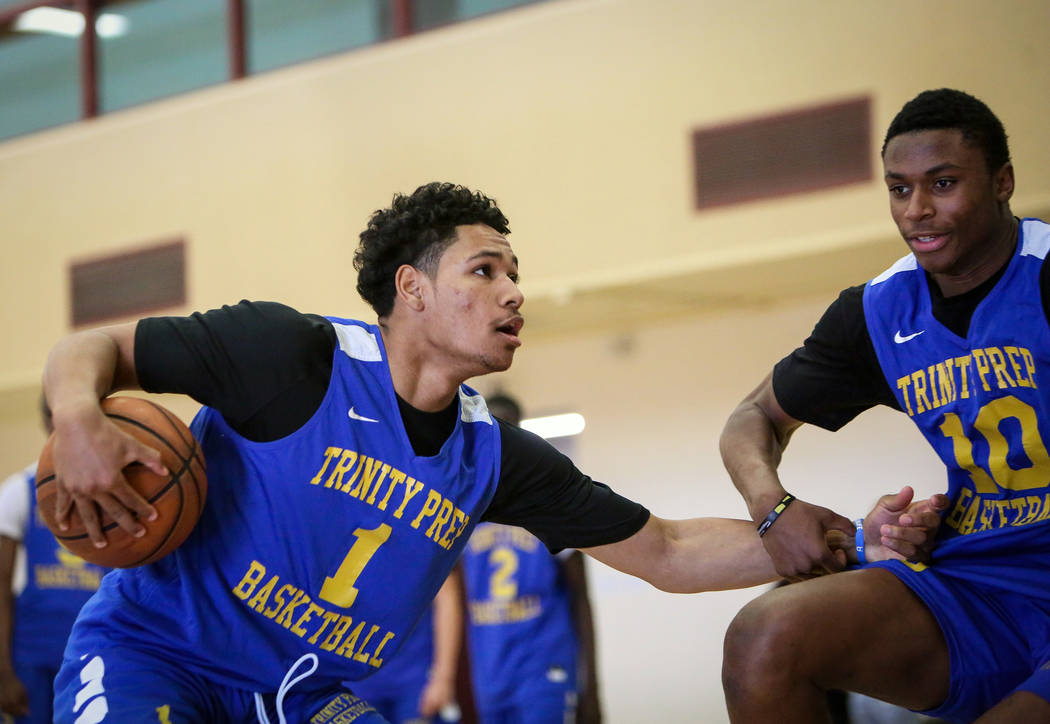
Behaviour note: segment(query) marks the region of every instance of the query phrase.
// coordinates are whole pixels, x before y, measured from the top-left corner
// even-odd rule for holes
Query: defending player
[[[0,486],[0,712],[15,716],[14,724],[46,724],[52,721],[53,686],[68,635],[79,610],[97,588],[108,569],[85,562],[60,546],[38,514],[34,492],[36,468],[34,464],[8,478]],[[45,431],[51,432],[50,411],[41,403],[41,417]]]
[[[582,553],[567,549],[553,556],[534,535],[519,527],[484,522],[475,529],[461,557],[467,603],[468,641],[471,658],[472,684],[481,724],[542,724],[548,722],[601,724],[601,711],[597,677],[593,621]],[[502,422],[518,425],[522,416],[519,404],[507,395],[493,395],[486,400],[490,410]]]
[[[523,525],[553,549],[581,547],[597,559],[665,590],[686,592],[747,586],[773,578],[773,569],[749,522],[719,519],[663,520],[585,476],[538,437],[492,421],[482,398],[462,383],[471,377],[508,368],[520,343],[522,293],[505,217],[489,198],[449,184],[429,184],[372,216],[355,257],[358,290],[378,315],[378,324],[301,314],[281,304],[248,302],[186,317],[157,318],[70,335],[53,348],[44,372],[45,390],[54,413],[58,511],[75,505],[95,541],[103,545],[96,505],[133,533],[154,511],[124,481],[119,470],[133,460],[158,468],[156,453],[124,435],[100,413],[99,398],[118,388],[185,393],[206,405],[192,423],[208,463],[209,496],[197,528],[175,553],[153,564],[108,576],[74,627],[56,687],[57,722],[235,721],[368,722],[381,720],[366,703],[343,691],[339,682],[366,677],[394,653],[451,570],[476,523],[484,519]],[[889,527],[904,554],[924,540],[929,514],[909,528]],[[895,523],[901,511],[883,504],[868,519]],[[885,555],[874,532],[873,551]]]
[[[1050,377],[1050,267],[1044,261],[1050,248],[1050,226],[1036,219],[1017,220],[1009,210],[1015,176],[1002,124],[984,103],[960,91],[945,89],[921,93],[901,109],[889,127],[882,152],[892,216],[911,253],[865,285],[845,290],[827,311],[804,346],[785,358],[729,418],[721,444],[726,465],[757,520],[786,495],[775,469],[791,433],[804,421],[834,430],[876,403],[902,410],[919,428],[947,466],[950,505],[931,565],[890,562],[773,591],[745,607],[727,633],[724,684],[732,721],[815,722],[825,720],[822,689],[851,689],[956,722],[1050,721],[1050,457],[1050,400],[1042,388]],[[785,509],[763,539],[780,575],[798,575],[817,565],[837,567],[823,540],[826,529],[850,527],[846,518],[799,500]]]

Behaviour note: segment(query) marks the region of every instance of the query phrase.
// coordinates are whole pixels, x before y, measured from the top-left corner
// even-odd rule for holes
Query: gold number
[[[391,536],[391,526],[385,523],[373,530],[358,529],[353,532],[357,540],[350,549],[334,576],[326,577],[320,593],[320,598],[343,608],[351,607],[359,591],[354,584],[370,559],[384,542]]]
[[[512,549],[500,547],[493,550],[489,557],[489,562],[497,567],[490,579],[490,586],[491,598],[503,600],[513,599],[517,594],[517,583],[512,578],[518,567],[518,557]]]
[[[946,413],[940,428],[945,437],[951,439],[957,464],[968,472],[978,493],[997,493],[998,489],[1021,490],[1043,487],[1050,483],[1050,456],[1039,432],[1036,410],[1013,395],[991,401],[980,409],[975,422],[975,430],[983,435],[989,446],[988,471],[977,465],[973,458],[972,442],[965,436],[960,418],[954,413]],[[1020,427],[1022,448],[1032,465],[1015,470],[1007,462],[1010,444],[999,428],[1006,419],[1016,419]]]
[[[159,724],[171,724],[170,718],[170,705],[164,705],[156,708]]]
[[[950,438],[953,444],[954,453],[957,463],[969,473],[975,489],[978,493],[994,493],[998,491],[996,485],[986,471],[978,466],[973,458],[971,441],[965,436],[960,418],[954,413],[946,413],[940,428],[944,436]]]

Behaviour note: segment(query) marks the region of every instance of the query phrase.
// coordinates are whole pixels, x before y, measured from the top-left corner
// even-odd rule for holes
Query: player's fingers
[[[157,510],[141,494],[124,479],[122,484],[110,491],[113,497],[125,508],[131,511],[135,519],[154,521],[157,517]]]
[[[904,539],[887,537],[882,537],[881,542],[884,547],[904,558],[912,558],[916,557],[920,549],[914,544]]]
[[[843,516],[828,510],[828,515],[824,522],[824,527],[825,531],[832,529],[839,530],[848,535],[853,535],[855,528],[853,522]]]
[[[840,571],[845,568],[845,562],[839,560],[835,552],[829,548],[825,548],[819,560],[819,564],[826,572],[831,573]]]
[[[103,548],[108,544],[101,528],[101,524],[99,510],[92,498],[81,496],[74,496],[74,503],[82,523],[89,538],[96,548]]]
[[[904,485],[898,493],[885,495],[880,498],[879,505],[891,512],[896,512],[905,510],[912,501],[914,494],[914,490],[910,486]]]
[[[137,462],[143,465],[156,474],[164,476],[168,475],[169,471],[162,461],[160,452],[156,449],[142,443],[137,443],[132,462]]]
[[[123,530],[136,537],[142,537],[146,531],[132,510],[127,507],[115,496],[118,486],[113,492],[97,496],[96,501],[102,510]],[[130,490],[125,482],[124,488]]]
[[[928,538],[927,529],[913,526],[898,526],[886,524],[879,528],[880,537],[884,540],[898,540],[907,542],[913,544],[920,545],[926,542]]]
[[[73,499],[63,485],[56,485],[55,504],[55,518],[61,531],[65,531],[69,529],[69,517],[74,507],[74,503]]]
[[[933,494],[928,500],[932,509],[937,512],[944,512],[949,506],[950,501],[947,495],[943,494]]]

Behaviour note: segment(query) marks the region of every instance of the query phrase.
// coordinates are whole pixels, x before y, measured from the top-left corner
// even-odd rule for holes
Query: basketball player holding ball
[[[493,421],[481,396],[463,384],[468,378],[508,368],[520,343],[522,296],[516,284],[518,263],[507,240],[507,220],[492,199],[458,186],[433,182],[372,215],[356,253],[357,288],[377,313],[378,323],[303,314],[277,303],[243,303],[185,317],[157,318],[70,335],[53,348],[44,372],[45,392],[54,412],[58,495],[71,498],[93,541],[103,545],[98,508],[132,534],[153,514],[152,506],[125,483],[119,471],[132,461],[159,468],[158,452],[120,432],[101,412],[99,400],[117,389],[188,394],[204,406],[191,425],[208,465],[208,500],[196,528],[177,550],[156,562],[110,575],[75,623],[56,684],[57,723],[205,721],[381,722],[383,718],[339,683],[363,678],[389,660],[448,575],[477,522],[491,520],[524,526],[552,550],[573,547],[669,592],[692,592],[755,585],[776,577],[751,521],[719,519],[663,520],[579,472],[570,461],[533,434]],[[938,521],[929,501],[910,509],[908,492],[882,498],[864,526],[869,559],[915,554]]]

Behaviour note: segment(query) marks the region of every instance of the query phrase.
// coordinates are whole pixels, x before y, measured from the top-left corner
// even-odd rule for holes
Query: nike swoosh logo
[[[910,340],[924,333],[927,330],[923,330],[904,336],[903,337],[899,329],[895,334],[894,339],[895,343],[901,344]]]
[[[356,413],[353,407],[351,407],[348,412],[348,416],[350,419],[362,421],[367,422],[380,422],[376,419],[366,417]]]

